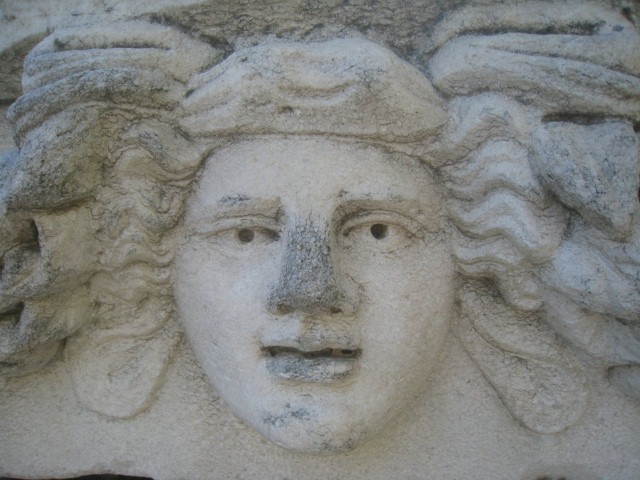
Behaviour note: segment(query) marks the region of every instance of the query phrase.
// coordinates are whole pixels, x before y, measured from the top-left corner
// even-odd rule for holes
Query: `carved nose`
[[[355,311],[356,306],[355,295],[349,295],[344,287],[345,279],[341,282],[333,263],[328,229],[316,226],[312,221],[296,225],[288,232],[286,245],[278,281],[270,293],[268,304],[270,312],[276,315],[282,315],[298,310],[308,313],[340,314],[349,315]]]

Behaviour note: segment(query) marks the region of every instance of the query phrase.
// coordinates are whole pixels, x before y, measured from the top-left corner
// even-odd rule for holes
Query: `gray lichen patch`
[[[332,313],[337,313],[342,310],[347,299],[338,282],[331,253],[331,238],[329,225],[320,225],[308,218],[298,222],[287,232],[283,266],[278,283],[270,296],[269,303],[274,309],[282,313],[299,309],[306,311],[328,311]]]
[[[293,408],[289,405],[287,405],[287,409],[285,413],[278,415],[265,414],[263,417],[263,421],[266,425],[277,428],[285,427],[287,424],[295,420],[307,421],[311,419],[311,414],[306,408]]]

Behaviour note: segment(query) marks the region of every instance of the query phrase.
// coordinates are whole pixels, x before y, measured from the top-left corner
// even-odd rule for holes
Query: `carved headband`
[[[128,21],[115,31],[106,27],[80,27],[59,31],[39,44],[26,59],[23,83],[24,95],[10,109],[19,146],[26,130],[33,129],[53,114],[78,103],[103,101],[122,106],[132,103],[142,108],[174,110],[179,106],[182,127],[194,135],[287,133],[296,134],[330,134],[408,143],[432,136],[446,121],[443,102],[423,73],[385,48],[364,40],[341,40],[304,44],[270,44],[238,51],[220,63],[221,51],[164,26]],[[505,7],[471,7],[451,13],[436,27],[424,50],[432,83],[447,96],[467,95],[497,89],[540,109],[541,115],[568,114],[600,115],[640,121],[640,57],[637,34],[633,26],[609,10],[588,4],[579,12],[567,18],[562,8],[553,4],[548,7],[557,10],[557,22],[552,27],[529,15],[527,4]],[[64,92],[54,96],[52,90]]]

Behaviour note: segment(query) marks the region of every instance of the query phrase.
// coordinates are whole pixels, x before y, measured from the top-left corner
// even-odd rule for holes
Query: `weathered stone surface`
[[[369,2],[91,1],[9,2],[0,5],[0,94],[8,118],[0,126],[0,474],[8,478],[64,478],[108,474],[164,479],[256,478],[637,479],[640,475],[640,152],[640,41],[636,1],[463,1]]]

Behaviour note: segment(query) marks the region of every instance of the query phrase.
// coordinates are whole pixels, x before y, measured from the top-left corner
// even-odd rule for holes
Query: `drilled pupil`
[[[254,234],[253,230],[249,229],[242,229],[238,231],[237,236],[239,241],[243,243],[247,243],[251,242],[254,238]]]
[[[377,223],[371,226],[370,229],[372,236],[377,239],[382,239],[386,237],[388,228],[387,225]]]

